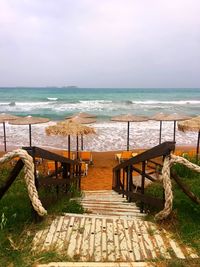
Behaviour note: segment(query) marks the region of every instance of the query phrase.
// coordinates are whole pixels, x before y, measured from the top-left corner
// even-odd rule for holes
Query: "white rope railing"
[[[43,207],[41,202],[39,198],[37,190],[35,186],[34,167],[33,160],[31,156],[25,150],[21,149],[17,149],[4,155],[1,159],[0,157],[0,163],[5,163],[17,157],[19,157],[24,163],[24,171],[25,175],[24,178],[27,188],[29,197],[31,201],[33,207],[37,213],[41,216],[43,216],[47,214],[47,212]]]
[[[177,156],[172,154],[168,156],[166,156],[164,161],[162,170],[162,174],[161,178],[165,192],[165,202],[164,209],[157,214],[156,213],[155,219],[157,220],[161,220],[167,218],[170,213],[171,213],[173,204],[173,199],[172,186],[170,176],[170,168],[174,163],[178,163],[182,164],[186,166],[190,169],[200,173],[200,166],[197,165],[192,163],[186,159],[179,156]]]

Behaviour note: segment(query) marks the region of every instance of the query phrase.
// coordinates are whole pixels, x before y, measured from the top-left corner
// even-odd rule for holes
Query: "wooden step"
[[[151,265],[150,263],[140,262],[115,262],[117,263],[109,262],[51,262],[53,263],[43,264],[39,264],[34,267],[152,267],[156,265]]]
[[[140,217],[144,217],[144,214],[141,214],[139,209],[136,205],[135,203],[130,203],[124,198],[113,190],[109,190],[105,191],[84,191],[82,199],[78,199],[86,211],[88,213],[89,213],[108,216],[115,216],[119,218],[123,217],[132,218]]]

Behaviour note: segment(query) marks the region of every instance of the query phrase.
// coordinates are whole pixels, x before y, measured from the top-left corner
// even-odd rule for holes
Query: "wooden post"
[[[196,162],[198,162],[199,156],[199,152],[200,138],[200,131],[199,129],[198,136],[197,145],[196,158]]]
[[[160,127],[159,140],[159,144],[161,144],[161,140],[162,136],[161,138],[162,132],[162,121],[160,121]]]
[[[81,149],[83,152],[83,134],[81,134]]]
[[[21,160],[22,159],[18,160],[16,164],[12,170],[5,184],[1,187],[0,188],[0,199],[2,198],[12,184],[15,180],[20,172],[24,165],[23,161]]]
[[[31,129],[31,124],[29,124],[29,136],[30,148],[32,146],[32,142]]]
[[[70,135],[68,135],[68,157],[70,160]]]
[[[130,126],[130,122],[128,121],[127,135],[127,151],[129,151],[129,136]]]
[[[123,191],[125,191],[125,170],[123,168]],[[122,195],[123,199],[124,197],[124,192]]]
[[[174,129],[173,140],[175,143],[176,133],[176,121],[174,121]]]
[[[146,165],[144,160],[142,163],[142,173],[141,188],[141,194],[144,194],[145,190],[145,169]],[[141,202],[141,209],[140,210],[142,214],[144,210],[144,204],[145,203]]]
[[[78,154],[79,147],[79,143],[78,134],[76,140],[77,138],[77,159],[79,159],[79,152]]]
[[[7,149],[6,140],[6,135],[5,122],[3,122],[3,126],[4,138],[4,150],[6,153]]]
[[[127,170],[128,182],[127,180],[128,184],[128,192],[131,192],[131,166],[129,165],[127,169]],[[130,198],[129,196],[128,199],[129,203],[131,199]]]

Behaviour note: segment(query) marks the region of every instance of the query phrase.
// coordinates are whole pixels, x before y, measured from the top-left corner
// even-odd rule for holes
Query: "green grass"
[[[170,229],[176,236],[180,237],[181,241],[194,247],[200,253],[200,205],[193,202],[188,198],[173,180],[173,193],[174,197],[173,202],[173,212],[169,219],[166,219],[166,222],[161,222],[162,224],[171,225]],[[195,172],[190,170],[186,167],[177,163],[173,168],[180,177],[182,182],[187,185],[194,194],[200,198],[200,173]],[[150,194],[157,197],[162,197],[162,186],[157,184],[152,184],[146,191]],[[151,209],[152,212],[156,213],[158,211]],[[196,162],[192,158],[191,161]]]
[[[69,190],[69,194],[60,192],[57,198],[55,187],[48,190],[40,190],[39,195],[44,207],[47,208],[49,216],[44,221],[39,224],[35,224],[33,221],[32,211],[30,202],[24,180],[23,179],[23,172],[21,172],[19,176],[12,185],[4,196],[0,201],[0,267],[9,266],[10,263],[14,267],[28,267],[33,265],[36,261],[42,262],[70,260],[64,253],[62,256],[53,251],[46,253],[35,254],[31,253],[31,243],[35,233],[39,229],[45,227],[49,219],[64,212],[81,213],[84,211],[80,203],[75,200],[71,201],[69,196],[74,197],[80,196],[80,192],[78,192],[72,186]],[[11,170],[7,167],[0,168],[0,188],[5,182],[5,180]]]

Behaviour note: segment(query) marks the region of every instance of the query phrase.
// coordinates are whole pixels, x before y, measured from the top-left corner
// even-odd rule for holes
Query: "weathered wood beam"
[[[12,170],[6,182],[0,189],[0,199],[2,198],[12,184],[15,180],[22,169],[24,165],[23,161],[21,159],[19,160],[18,160],[16,164]]]

